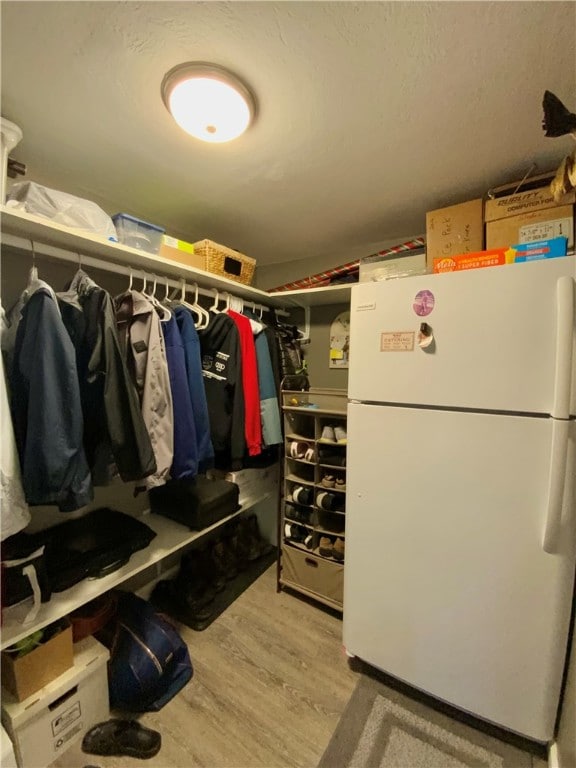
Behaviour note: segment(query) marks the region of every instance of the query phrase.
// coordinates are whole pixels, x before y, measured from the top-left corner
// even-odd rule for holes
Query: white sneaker
[[[336,442],[335,431],[332,426],[325,426],[323,429],[322,434],[320,439],[327,442]]]
[[[340,426],[336,426],[334,429],[335,439],[338,443],[343,444],[347,443],[347,433],[345,427]]]

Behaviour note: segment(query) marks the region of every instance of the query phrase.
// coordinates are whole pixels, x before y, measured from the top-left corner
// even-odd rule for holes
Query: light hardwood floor
[[[195,671],[192,681],[160,713],[146,713],[140,719],[141,723],[162,733],[162,750],[153,760],[142,761],[131,758],[107,758],[84,754],[77,743],[54,763],[52,768],[82,768],[89,765],[105,768],[196,768],[314,768],[322,755],[356,684],[357,674],[350,670],[341,644],[341,620],[325,611],[286,592],[275,594],[275,564],[262,576],[204,632],[195,632],[182,625],[181,633],[188,644]]]

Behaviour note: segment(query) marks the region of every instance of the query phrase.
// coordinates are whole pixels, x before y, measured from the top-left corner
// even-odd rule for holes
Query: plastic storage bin
[[[165,232],[165,229],[132,216],[124,213],[118,213],[112,217],[118,236],[119,241],[123,244],[158,256],[162,243],[162,237]]]

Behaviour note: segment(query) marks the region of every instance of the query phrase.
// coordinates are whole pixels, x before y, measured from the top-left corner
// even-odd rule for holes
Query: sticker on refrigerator
[[[414,298],[413,305],[413,309],[418,316],[426,316],[430,314],[434,308],[435,304],[435,298],[432,292],[428,290],[420,290]]]
[[[393,352],[414,351],[415,332],[400,331],[395,332],[382,332],[381,335],[380,352]]]

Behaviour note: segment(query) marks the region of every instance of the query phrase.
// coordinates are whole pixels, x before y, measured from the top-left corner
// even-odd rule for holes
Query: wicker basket
[[[212,273],[246,285],[251,285],[254,273],[256,260],[230,248],[216,243],[207,239],[194,243],[194,253],[204,257],[205,270]]]

